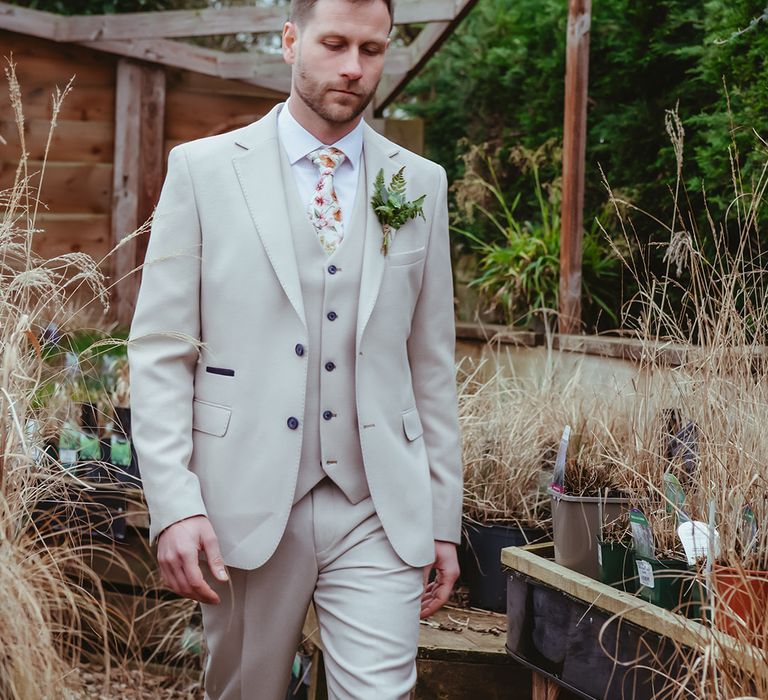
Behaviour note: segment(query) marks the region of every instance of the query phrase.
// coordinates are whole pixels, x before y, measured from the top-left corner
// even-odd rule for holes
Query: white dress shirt
[[[288,157],[301,201],[308,206],[319,178],[319,170],[306,156],[311,152],[326,145],[335,147],[344,152],[346,158],[338,167],[333,176],[334,188],[339,199],[342,215],[342,220],[345,224],[352,215],[352,208],[355,201],[360,163],[363,149],[363,118],[353,130],[333,144],[325,144],[299,124],[289,110],[289,100],[280,107],[277,120],[278,137]]]

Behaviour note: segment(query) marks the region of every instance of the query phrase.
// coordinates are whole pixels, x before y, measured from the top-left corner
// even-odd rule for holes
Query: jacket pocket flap
[[[408,251],[397,253],[392,253],[388,255],[389,263],[390,266],[396,266],[409,264],[421,260],[425,255],[426,247],[424,246],[420,248]]]
[[[423,434],[423,428],[416,408],[412,408],[402,414],[403,425],[406,436],[411,442]]]
[[[197,399],[193,399],[193,429],[216,436],[223,436],[227,430],[231,415],[231,409],[225,406],[211,403]]]

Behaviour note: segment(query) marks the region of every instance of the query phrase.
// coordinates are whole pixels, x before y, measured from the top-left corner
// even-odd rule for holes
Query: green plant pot
[[[638,596],[645,600],[666,609],[685,613],[689,607],[689,599],[693,574],[685,561],[674,559],[653,560],[635,554],[636,568],[636,573],[638,581]]]
[[[599,542],[600,581],[628,593],[635,593],[637,589],[637,576],[635,565],[634,548],[623,543],[617,542]]]
[[[703,624],[708,624],[711,620],[711,610],[708,604],[706,588],[703,582],[698,578],[694,576],[695,572],[695,568],[690,568],[691,573],[691,577],[683,582],[683,597],[685,607],[683,611],[688,618]]]

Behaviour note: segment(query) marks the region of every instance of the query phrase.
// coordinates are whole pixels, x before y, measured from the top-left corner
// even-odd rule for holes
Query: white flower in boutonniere
[[[422,204],[426,195],[421,196],[415,200],[410,202],[405,199],[405,191],[406,183],[403,173],[405,165],[392,177],[388,190],[384,183],[384,172],[381,168],[374,182],[374,194],[370,202],[382,226],[383,238],[381,251],[386,257],[393,232],[409,220],[419,215],[426,220],[422,208]]]

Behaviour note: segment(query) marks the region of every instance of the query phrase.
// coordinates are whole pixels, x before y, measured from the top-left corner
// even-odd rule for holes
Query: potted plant
[[[488,374],[486,362],[467,370],[459,389],[459,415],[462,434],[464,475],[464,513],[463,542],[460,550],[462,579],[469,588],[470,605],[503,612],[506,605],[506,577],[500,565],[500,552],[503,547],[524,545],[548,539],[549,511],[545,485],[549,479],[551,441],[540,430],[540,425],[529,410],[536,391],[532,385],[518,378],[506,376],[499,370]]]

